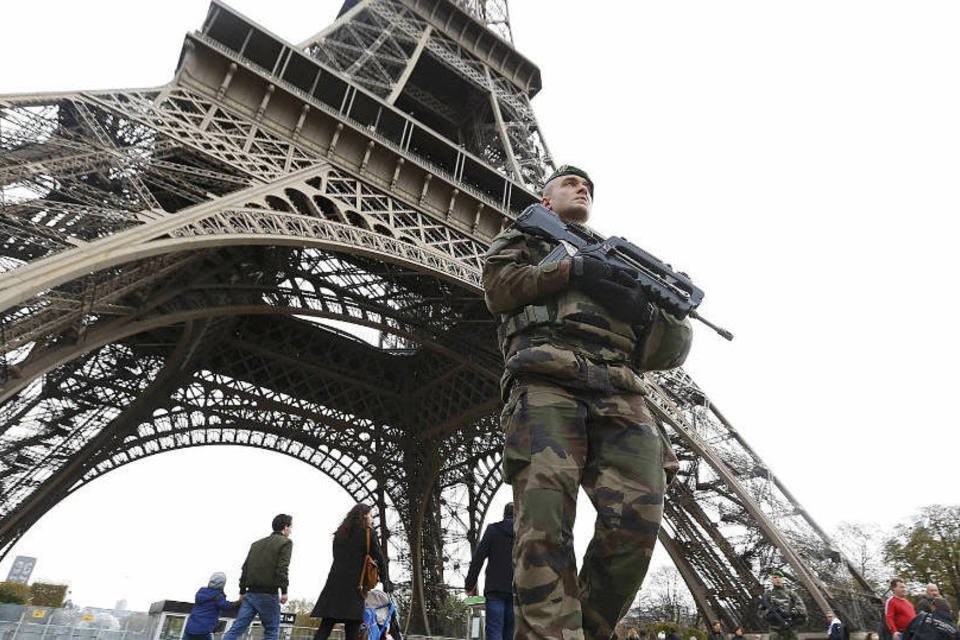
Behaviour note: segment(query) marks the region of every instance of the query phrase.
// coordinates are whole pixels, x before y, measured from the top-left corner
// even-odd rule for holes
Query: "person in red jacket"
[[[905,598],[906,592],[906,586],[903,580],[899,578],[893,578],[890,584],[893,594],[886,602],[884,608],[884,616],[887,627],[893,635],[894,640],[900,640],[902,633],[916,615],[913,604]]]

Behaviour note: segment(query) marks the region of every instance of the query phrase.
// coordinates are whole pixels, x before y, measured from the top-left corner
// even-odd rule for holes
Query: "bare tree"
[[[295,598],[289,600],[282,608],[285,613],[306,614],[311,613],[315,602],[302,598]]]
[[[884,561],[883,544],[888,534],[875,523],[842,522],[838,525],[833,539],[841,551],[876,590],[882,591],[884,583],[888,580],[893,571],[892,567]]]
[[[648,621],[669,621],[681,625],[691,624],[696,618],[697,613],[693,599],[689,592],[678,571],[673,566],[663,566],[657,568],[649,574],[645,582],[643,591],[634,608],[639,618]]]

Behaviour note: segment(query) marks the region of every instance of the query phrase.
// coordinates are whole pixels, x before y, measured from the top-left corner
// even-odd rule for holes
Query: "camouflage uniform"
[[[795,640],[797,630],[806,620],[807,612],[803,600],[791,589],[784,586],[774,586],[764,596],[764,600],[761,604],[761,614],[768,622],[778,640]]]
[[[633,327],[617,319],[583,292],[569,287],[568,262],[539,265],[553,245],[510,228],[495,238],[486,256],[483,278],[487,306],[500,317],[499,336],[505,363],[501,425],[505,435],[504,479],[513,486],[516,536],[514,550],[517,638],[609,638],[617,621],[626,613],[645,575],[659,529],[666,483],[664,470],[673,475],[678,464],[663,431],[654,420],[644,400],[645,387],[635,371],[678,367],[689,351],[691,326],[659,310],[649,327]],[[578,487],[582,486],[598,513],[594,534],[578,578],[572,540]]]

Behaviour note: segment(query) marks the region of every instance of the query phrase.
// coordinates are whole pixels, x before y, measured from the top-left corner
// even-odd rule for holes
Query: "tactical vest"
[[[501,314],[498,335],[505,366],[504,389],[508,388],[513,378],[524,375],[542,377],[566,386],[609,392],[616,389],[633,392],[643,392],[643,385],[629,365],[639,339],[632,326],[611,316],[606,309],[579,290],[569,289],[546,300],[543,304],[526,306],[513,313]]]

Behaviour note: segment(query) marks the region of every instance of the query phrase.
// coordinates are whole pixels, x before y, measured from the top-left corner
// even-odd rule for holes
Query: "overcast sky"
[[[926,504],[958,502],[955,473],[960,447],[955,368],[959,352],[956,303],[958,184],[960,165],[959,3],[951,2],[818,1],[792,2],[593,2],[514,0],[510,6],[515,45],[541,67],[544,89],[532,102],[555,160],[585,167],[597,185],[593,225],[604,232],[626,236],[685,271],[707,292],[701,312],[738,335],[732,344],[699,327],[686,368],[815,519],[830,530],[842,519],[892,525]],[[188,599],[213,570],[227,571],[232,594],[248,542],[267,531],[270,517],[281,510],[295,515],[291,596],[315,599],[329,567],[330,533],[350,503],[345,493],[319,472],[277,454],[226,446],[171,453],[129,465],[81,490],[42,519],[0,564],[2,578],[16,553],[40,557],[34,577],[70,581],[76,603],[104,606],[126,597],[134,609],[163,598]],[[6,3],[0,13],[0,93],[151,86],[167,82],[173,74],[184,32],[200,27],[206,2],[30,2]],[[235,0],[231,5],[293,43],[301,41],[333,20],[340,2]],[[577,544],[581,553],[592,525],[592,510],[581,508]]]

